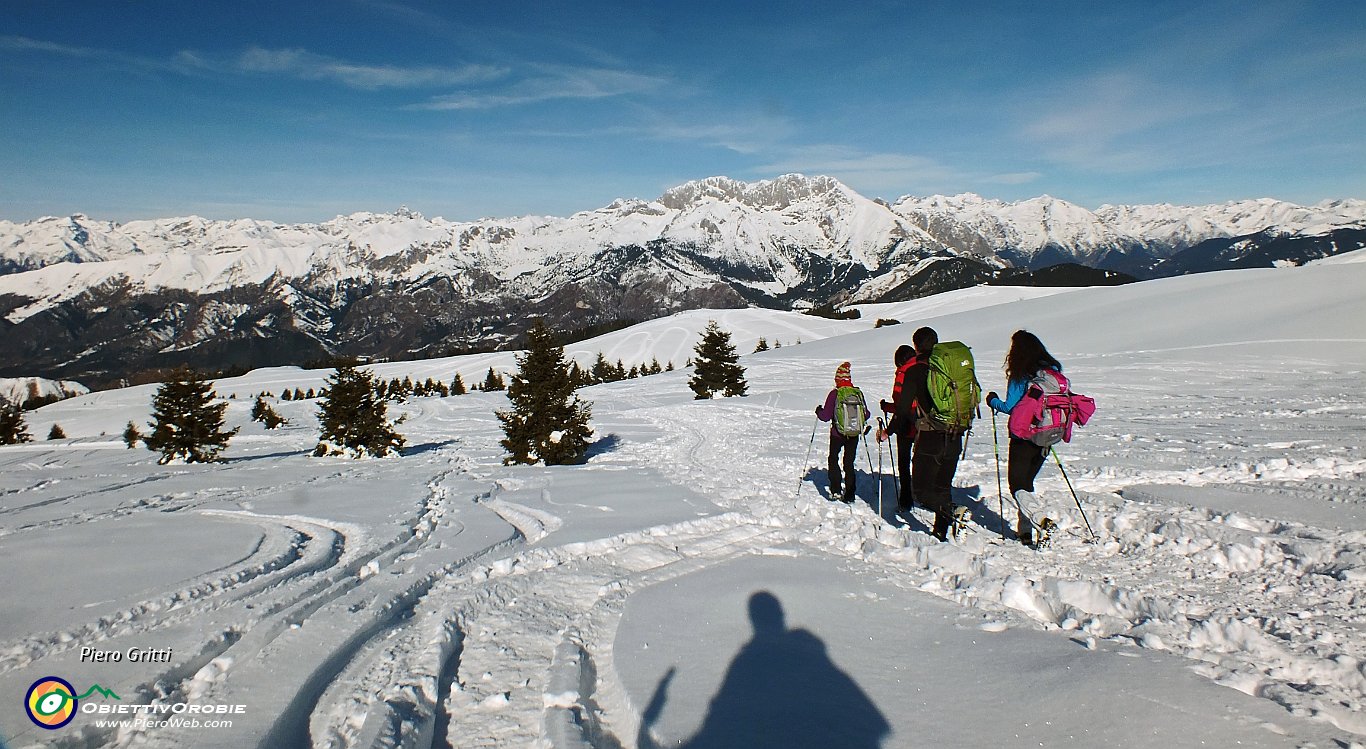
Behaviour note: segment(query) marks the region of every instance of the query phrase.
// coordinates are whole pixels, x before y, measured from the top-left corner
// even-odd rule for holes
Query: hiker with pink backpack
[[[1049,353],[1037,336],[1024,330],[1017,330],[1012,336],[1004,367],[1008,383],[1006,398],[1002,400],[994,391],[987,394],[986,403],[996,412],[1009,415],[1008,478],[1009,491],[1017,507],[1017,535],[1022,544],[1034,547],[1046,541],[1048,527],[1040,527],[1047,519],[1034,520],[1038,505],[1034,492],[1034,481],[1054,444],[1070,441],[1073,425],[1084,425],[1095,411],[1094,399],[1071,392],[1068,380],[1063,376],[1061,363]]]

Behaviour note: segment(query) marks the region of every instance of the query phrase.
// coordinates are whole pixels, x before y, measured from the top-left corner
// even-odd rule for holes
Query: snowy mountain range
[[[72,377],[97,386],[181,362],[222,368],[294,363],[340,354],[409,357],[504,345],[515,339],[529,314],[541,314],[563,329],[648,319],[689,308],[757,306],[791,308],[826,303],[894,301],[982,283],[1018,269],[1035,270],[1066,262],[1144,277],[1253,265],[1293,264],[1366,246],[1366,200],[1341,200],[1306,207],[1269,199],[1204,206],[1104,206],[1094,211],[1048,196],[1010,204],[969,194],[885,201],[867,198],[830,177],[785,176],[752,184],[717,176],[674,187],[655,200],[624,199],[565,218],[530,216],[462,222],[428,219],[405,208],[391,214],[358,213],[317,224],[285,225],[247,219],[218,221],[195,217],[114,223],[80,215],[0,225],[0,329],[12,343],[0,375]]]

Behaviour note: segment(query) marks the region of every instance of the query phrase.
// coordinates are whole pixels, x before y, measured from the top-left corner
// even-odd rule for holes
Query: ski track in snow
[[[50,479],[32,480],[54,453],[7,452],[0,506],[0,542],[26,533],[67,531],[110,520],[177,512],[260,530],[247,555],[152,595],[102,602],[86,620],[0,642],[0,675],[22,671],[87,643],[119,643],[160,631],[193,631],[199,646],[144,672],[124,700],[236,702],[267,685],[281,702],[228,739],[162,728],[115,733],[86,726],[59,736],[56,746],[172,747],[184,745],[358,747],[458,746],[633,747],[640,713],[614,671],[613,641],[626,599],[640,589],[745,555],[823,553],[855,561],[872,576],[983,612],[985,631],[1027,626],[1086,643],[1099,639],[1178,654],[1209,679],[1361,737],[1366,729],[1366,524],[1327,527],[1296,517],[1300,499],[1360,508],[1366,501],[1359,372],[1309,362],[1297,373],[1248,357],[1233,367],[1201,367],[1196,347],[1126,355],[1124,368],[1112,368],[1115,355],[1071,358],[1069,375],[1100,401],[1102,412],[1061,454],[1099,542],[1091,542],[1055,463],[1045,465],[1037,485],[1045,513],[1061,524],[1051,548],[1036,552],[999,537],[990,419],[979,420],[956,479],[956,499],[973,510],[972,529],[953,543],[939,544],[924,533],[932,518],[918,509],[912,526],[893,516],[890,478],[885,486],[886,518],[877,516],[877,487],[867,472],[878,456],[859,450],[860,499],[849,507],[822,497],[827,426],[818,426],[809,466],[801,466],[813,421],[808,404],[824,396],[825,363],[782,357],[755,358],[750,365],[751,398],[697,403],[681,400],[684,372],[653,389],[621,383],[589,389],[599,435],[628,434],[577,472],[651,471],[716,503],[714,513],[563,544],[557,535],[571,525],[549,498],[564,475],[503,467],[488,395],[405,404],[429,444],[400,460],[351,462],[275,456],[272,464],[302,460],[313,468],[279,481],[262,472],[246,482],[204,471],[95,470],[57,460]],[[395,509],[380,523],[264,508],[264,497],[376,479],[421,489],[392,499]],[[1165,500],[1154,487],[1213,488],[1261,499],[1268,512],[1232,511]],[[525,486],[545,486],[546,510],[503,497]],[[300,436],[259,437],[255,450],[300,449]],[[1174,371],[1201,398],[1165,395]],[[889,389],[868,372],[862,383],[872,399]],[[978,355],[983,384],[998,374]]]

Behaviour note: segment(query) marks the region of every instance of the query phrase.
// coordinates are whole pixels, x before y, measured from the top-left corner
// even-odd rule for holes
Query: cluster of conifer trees
[[[575,393],[584,386],[673,371],[673,362],[664,367],[656,360],[626,369],[620,360],[613,366],[602,353],[588,370],[567,359],[555,333],[537,319],[527,334],[525,352],[516,357],[518,371],[506,377],[492,368],[476,389],[507,392],[509,408],[495,411],[505,434],[506,462],[549,465],[582,462],[592,438],[591,405]],[[416,383],[410,377],[385,381],[351,363],[339,363],[322,390],[285,389],[280,400],[317,399],[321,436],[313,455],[383,456],[401,452],[406,440],[395,429],[404,419],[390,420],[386,404],[411,397],[460,395],[468,391],[458,373],[449,385],[431,378]],[[180,369],[158,389],[153,399],[153,418],[146,435],[130,420],[122,436],[130,449],[140,443],[161,454],[159,462],[215,462],[239,429],[224,429],[227,401],[217,396],[209,379],[191,369]],[[711,320],[694,352],[689,385],[697,399],[747,394],[747,383],[729,334]],[[20,407],[0,398],[0,445],[29,440]],[[255,397],[250,417],[273,430],[289,423],[266,400],[274,395],[264,391]]]

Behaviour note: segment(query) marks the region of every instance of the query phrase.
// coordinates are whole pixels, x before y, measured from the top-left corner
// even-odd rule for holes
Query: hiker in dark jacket
[[[841,433],[837,419],[837,408],[841,388],[853,388],[850,363],[845,361],[837,369],[835,375],[835,388],[830,391],[823,405],[816,408],[815,413],[820,420],[831,422],[828,470],[830,493],[832,499],[839,497],[846,503],[852,502],[856,494],[855,461],[860,434],[848,435]],[[859,407],[862,411],[862,419],[865,425],[870,415],[862,399],[862,394],[858,391]],[[843,461],[839,459],[843,450]]]
[[[928,389],[929,357],[939,339],[936,331],[928,327],[923,327],[914,332],[913,338],[916,354],[915,363],[906,371],[903,386],[916,403],[918,433],[914,442],[912,458],[912,481],[915,500],[936,513],[932,534],[940,540],[945,540],[953,518],[952,482],[963,447],[963,432],[927,417],[932,400]]]
[[[1008,481],[1009,491],[1017,506],[1017,535],[1022,544],[1034,545],[1035,528],[1031,515],[1038,508],[1034,495],[1034,481],[1046,460],[1049,448],[1010,434],[1008,450]],[[997,412],[1008,415],[1021,400],[1037,372],[1043,368],[1061,372],[1062,364],[1046,350],[1039,338],[1025,330],[1018,330],[1012,335],[1010,348],[1006,354],[1004,367],[1008,383],[1006,399],[1002,401],[995,392],[987,393],[986,404]]]
[[[881,442],[892,436],[896,436],[897,462],[900,484],[898,488],[898,512],[910,511],[914,504],[911,465],[912,446],[916,435],[915,403],[904,383],[906,373],[915,364],[915,351],[910,345],[900,345],[893,356],[896,369],[891,403],[883,399],[880,404],[881,410],[889,416],[885,430],[879,432],[877,439]]]

